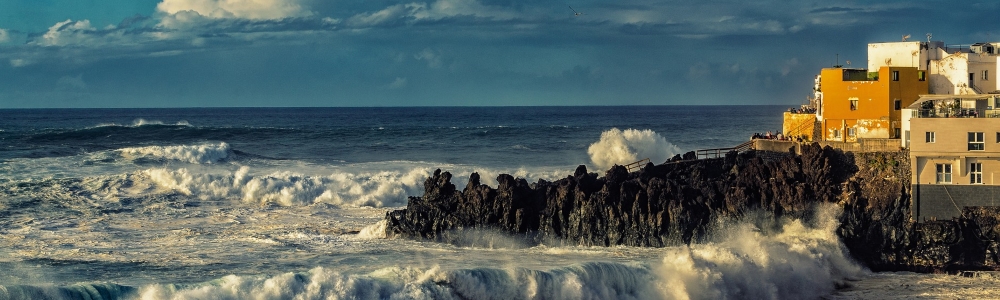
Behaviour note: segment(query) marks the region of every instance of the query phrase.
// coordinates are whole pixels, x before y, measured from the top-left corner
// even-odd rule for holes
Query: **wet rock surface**
[[[958,270],[1000,270],[1000,211],[995,208],[968,208],[962,219],[915,223],[910,220],[909,167],[906,152],[878,153],[848,153],[815,144],[803,147],[802,155],[754,151],[740,153],[732,152],[719,159],[686,160],[681,155],[659,165],[648,164],[640,170],[630,173],[622,166],[615,166],[600,176],[581,165],[571,176],[551,182],[542,180],[532,183],[504,174],[498,176],[496,188],[481,184],[479,174],[471,174],[467,185],[461,191],[451,182],[452,174],[438,170],[426,180],[424,196],[410,197],[406,208],[387,213],[387,236],[417,238],[448,242],[456,238],[456,232],[471,229],[501,230],[529,241],[594,246],[624,245],[657,247],[687,244],[704,240],[718,220],[727,220],[762,211],[773,217],[811,218],[811,210],[818,202],[838,203],[843,209],[838,233],[853,257],[873,270],[949,271]]]

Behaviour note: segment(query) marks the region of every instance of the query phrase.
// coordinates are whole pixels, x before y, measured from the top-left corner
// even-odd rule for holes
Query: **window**
[[[894,128],[893,131],[893,138],[900,138],[901,136],[901,129],[899,128]]]
[[[901,108],[901,100],[899,99],[895,99],[894,102],[894,110],[900,110]]]
[[[927,132],[925,133],[926,143],[935,143],[936,139],[935,134],[935,132]]]
[[[834,129],[833,132],[833,137],[837,139],[841,138],[840,133],[839,129]]]
[[[899,71],[892,71],[891,77],[892,75],[892,81],[899,81]]]
[[[846,131],[847,136],[852,137],[854,137],[856,132],[856,129],[852,127],[851,128],[847,128]]]
[[[857,98],[853,98],[849,100],[850,104],[850,110],[853,111],[857,110],[858,108],[858,100]]]
[[[952,175],[952,168],[951,164],[936,164],[936,177],[937,183],[951,183]]]
[[[984,81],[989,80],[988,71],[989,70],[984,70],[982,76],[982,78]]]
[[[982,163],[970,163],[970,184],[982,184]]]
[[[918,71],[918,80],[921,81],[926,81],[926,75],[924,71]]]
[[[997,140],[996,138],[997,143],[1000,143],[1000,132],[997,132],[996,134],[997,136]]]
[[[968,132],[968,151],[981,151],[985,150],[984,136],[984,132]]]

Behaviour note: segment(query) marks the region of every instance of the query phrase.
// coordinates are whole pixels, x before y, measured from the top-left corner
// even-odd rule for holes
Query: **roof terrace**
[[[912,110],[912,118],[1000,118],[1000,94],[978,94],[976,95],[923,95],[915,102],[907,108]]]

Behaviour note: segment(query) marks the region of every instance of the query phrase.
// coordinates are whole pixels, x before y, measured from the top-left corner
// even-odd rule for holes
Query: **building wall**
[[[919,70],[909,67],[881,67],[878,72],[878,80],[852,81],[844,81],[844,68],[824,68],[821,73],[821,86],[823,94],[823,114],[822,131],[824,140],[853,142],[858,138],[900,138],[896,134],[898,128],[901,136],[901,110],[896,109],[895,100],[900,99],[900,108],[908,106],[917,100],[920,94],[926,94],[928,87],[926,80],[919,80]],[[899,72],[899,81],[892,80],[892,72]],[[851,111],[851,100],[857,100],[857,108]],[[848,129],[855,129],[855,136],[848,135]]]
[[[916,110],[914,109],[903,108],[900,115],[901,121],[901,130],[902,134],[900,138],[901,143],[901,147],[905,148],[909,148],[912,139],[917,138],[911,134],[911,130],[910,121],[913,114]]]
[[[968,89],[968,80],[969,66],[968,53],[955,53],[947,56],[938,61],[932,63],[930,76],[933,83],[929,90],[930,94],[955,94],[959,95],[966,94],[972,94]]]
[[[978,89],[977,93],[980,94],[988,93],[1000,89],[998,86],[996,77],[997,61],[997,56],[991,55],[983,55],[972,53],[974,54],[969,54],[969,64],[968,73],[973,73],[973,85]],[[985,79],[983,78],[984,72],[988,73]]]
[[[1000,184],[1000,142],[996,139],[1000,131],[1000,118],[914,118],[910,120],[911,134],[910,151],[913,170],[911,179],[913,183],[924,184],[936,184],[936,164],[952,164],[952,185],[970,185],[969,163],[982,162],[982,178],[983,184]],[[969,151],[968,132],[984,132],[984,151]],[[935,132],[935,140],[932,144],[926,141],[926,132]]]
[[[970,157],[948,156],[939,157],[937,156],[916,156],[910,159],[913,166],[912,175],[914,179],[914,183],[929,185],[949,185],[953,186],[966,185],[972,185],[970,181],[971,173],[969,168],[971,163],[982,163],[982,185],[1000,185],[1000,158],[994,157]],[[937,174],[936,169],[936,164],[950,164],[952,169],[952,182],[949,184],[938,184],[936,178]]]
[[[930,78],[932,83],[929,90],[930,94],[979,94],[988,93],[1000,89],[1000,84],[995,75],[1000,69],[996,55],[958,52],[949,54],[945,53],[940,60],[932,61],[930,71]],[[972,84],[980,90],[970,89],[969,73],[974,74]],[[986,79],[983,79],[983,70],[989,73]]]
[[[920,41],[909,41],[911,42],[897,42],[875,43],[868,44],[868,70],[876,70],[883,66],[902,67],[915,67],[919,70],[929,70],[932,61],[940,59],[946,55],[944,43],[939,41],[924,42]],[[924,37],[915,37],[914,40],[918,40]]]
[[[1000,206],[1000,186],[992,185],[966,185],[962,186],[944,185],[933,185],[913,184],[911,188],[911,216],[918,222],[933,220],[946,220],[961,216],[963,207],[976,206]]]
[[[783,126],[782,131],[787,137],[795,139],[796,138],[802,138],[806,141],[813,141],[813,132],[815,131],[816,121],[816,114],[808,114],[785,112],[783,116]]]
[[[868,44],[868,64],[867,69],[872,70],[876,70],[883,66],[908,67],[915,67],[919,69],[924,70],[926,66],[925,62],[927,58],[927,51],[921,51],[927,48],[926,43],[918,41],[900,42],[876,43]]]

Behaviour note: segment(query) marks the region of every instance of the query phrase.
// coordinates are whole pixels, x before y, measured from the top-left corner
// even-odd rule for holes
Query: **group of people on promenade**
[[[816,109],[812,107],[795,108],[793,107],[789,108],[789,112],[793,113],[794,114],[811,114],[816,113]]]
[[[785,136],[779,131],[775,134],[771,134],[773,133],[771,131],[767,131],[767,132],[763,134],[759,133],[754,133],[751,139],[762,139],[783,140],[790,140],[792,139]]]

